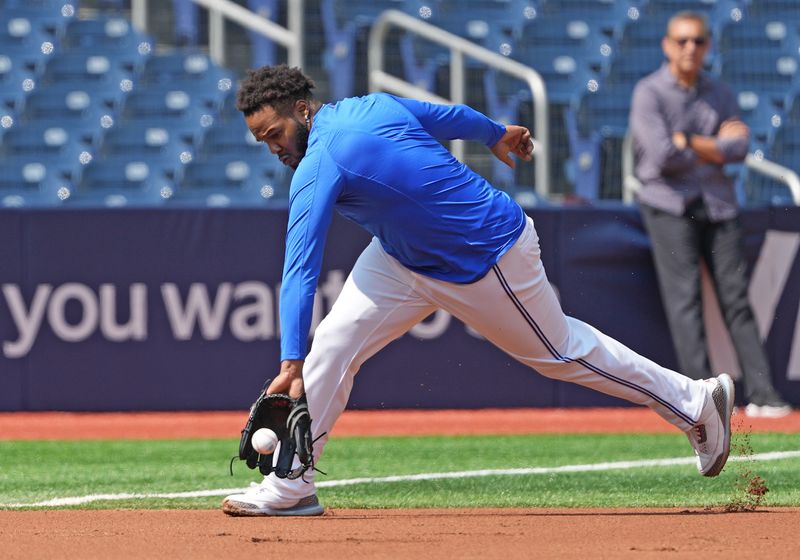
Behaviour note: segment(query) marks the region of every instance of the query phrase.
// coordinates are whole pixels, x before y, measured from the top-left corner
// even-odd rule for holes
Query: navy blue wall
[[[112,209],[106,210],[0,210],[0,410],[175,410],[240,409],[249,405],[265,379],[274,374],[279,356],[276,313],[286,219],[284,210],[154,210]],[[650,261],[649,246],[636,209],[537,209],[531,212],[542,241],[543,260],[566,312],[593,324],[643,354],[672,368],[676,364]],[[463,325],[452,319],[446,329],[432,326],[396,341],[365,365],[356,381],[350,407],[366,408],[620,405],[620,401],[572,385],[544,379],[468,333]],[[766,344],[777,384],[796,405],[800,401],[800,373],[788,370],[800,295],[800,258],[793,262]],[[343,278],[369,239],[359,228],[337,218],[330,233],[321,280],[320,311],[326,312]],[[751,263],[755,262],[768,229],[800,233],[800,208],[747,211],[745,216],[747,251]],[[185,319],[188,299],[206,310],[206,321]]]

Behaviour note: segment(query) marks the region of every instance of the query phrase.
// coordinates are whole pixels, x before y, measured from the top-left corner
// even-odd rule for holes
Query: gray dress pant
[[[777,395],[772,383],[770,370],[748,299],[748,272],[742,245],[742,229],[738,218],[715,223],[708,219],[701,199],[689,206],[683,216],[676,216],[643,204],[641,210],[645,226],[651,239],[652,251],[662,298],[681,372],[694,379],[712,377],[703,318],[700,259],[704,259],[711,274],[722,313],[733,343],[743,375],[744,396],[748,403],[763,404],[774,400]]]

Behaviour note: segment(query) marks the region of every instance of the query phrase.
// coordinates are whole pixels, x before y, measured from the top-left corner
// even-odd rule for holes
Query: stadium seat
[[[622,192],[621,147],[623,139],[627,130],[633,84],[620,84],[610,85],[601,83],[595,88],[585,91],[572,105],[567,115],[566,122],[570,143],[571,154],[570,165],[575,176],[576,192],[582,197],[592,200],[601,199],[620,199]]]
[[[251,63],[251,68],[258,68],[267,65],[275,65],[277,62],[276,44],[270,39],[261,34],[250,31]],[[279,8],[277,0],[248,0],[247,6],[250,10],[259,15],[273,21],[277,21]]]
[[[626,18],[628,9],[636,3],[617,0],[540,0],[540,14],[546,16],[552,14],[575,19],[577,18],[585,20],[597,29],[608,35],[613,35],[616,30]]]
[[[152,205],[162,203],[174,193],[174,181],[169,174],[169,170],[158,166],[153,161],[126,155],[98,158],[86,167],[75,192],[71,197],[75,203],[98,203],[108,206]]]
[[[51,166],[47,158],[37,157],[0,158],[0,207],[11,207],[53,205],[60,204],[69,194],[69,181],[58,173],[57,169]]]
[[[254,158],[263,158],[271,160],[280,165],[278,159],[270,153],[266,145],[257,141],[245,123],[244,119],[240,118],[227,121],[221,121],[209,129],[202,145],[199,149],[199,157],[207,159],[219,156],[226,158],[237,155],[241,157]]]
[[[770,18],[745,18],[739,21],[731,21],[724,24],[720,27],[720,33],[717,41],[719,50],[728,53],[732,50],[740,51],[740,55],[745,55],[748,51],[755,56],[762,51],[778,51],[789,52],[796,44],[796,36],[791,26],[782,21]]]
[[[167,126],[159,126],[153,122],[144,122],[134,121],[124,123],[108,131],[104,137],[99,152],[100,156],[104,158],[115,158],[125,156],[133,157],[171,173],[172,177],[180,177],[184,165],[188,164],[194,157],[194,147],[177,133]]]
[[[604,72],[603,81],[609,86],[624,88],[631,88],[642,78],[658,69],[665,60],[663,53],[659,45],[649,47],[629,48],[627,50],[618,52],[610,61]]]
[[[786,109],[785,108],[786,117],[791,124],[800,124],[800,91],[794,89],[787,94],[785,105]]]
[[[3,5],[1,22],[5,25],[16,20],[26,20],[30,25],[31,31],[35,33],[44,32],[50,41],[56,41],[63,36],[66,25],[77,14],[77,3],[64,0],[52,2],[48,1],[14,1],[6,0],[5,7]],[[1,35],[5,30],[0,30]]]
[[[366,27],[370,25],[380,13],[388,9],[406,9],[406,0],[321,0],[320,5],[323,31],[326,45],[323,62],[330,81],[330,96],[333,100],[353,95],[355,88],[355,79],[358,39],[360,33],[362,46],[365,41],[364,36]]]
[[[80,135],[83,140],[96,143],[104,131],[115,125],[115,110],[87,88],[80,87],[72,84],[62,85],[52,85],[45,88],[37,88],[27,97],[24,110],[19,117],[25,122],[41,121],[49,123],[48,126],[60,126]]]
[[[214,63],[206,54],[194,51],[179,51],[170,54],[154,56],[148,59],[141,76],[141,82],[146,88],[155,87],[162,88],[166,86],[191,92],[193,98],[201,100],[206,104],[209,110],[216,111],[220,108],[226,97],[235,85],[235,76],[230,72]]]
[[[777,129],[782,125],[784,119],[781,109],[772,102],[769,97],[752,90],[737,91],[737,99],[742,120],[749,126],[751,133],[751,142],[765,144],[771,143]]]
[[[122,67],[116,64],[114,60],[106,55],[83,52],[62,52],[56,54],[49,59],[41,81],[48,86],[56,84],[60,86],[72,85],[78,87],[90,89],[95,96],[99,96],[103,101],[111,106],[116,107],[120,105],[125,97],[134,87],[132,75]]]
[[[719,16],[737,5],[736,0],[644,0],[642,8],[642,12],[645,17],[652,15],[659,17],[668,17],[678,12],[685,11],[699,12],[708,14],[714,20],[719,19]]]
[[[738,91],[754,90],[760,95],[766,95],[775,103],[782,103],[787,93],[793,90],[797,84],[798,78],[798,60],[795,55],[786,53],[767,51],[761,51],[758,56],[737,56],[737,52],[725,53],[720,57],[720,78]]]
[[[36,82],[32,73],[23,68],[21,69],[16,66],[16,60],[3,54],[0,54],[0,114],[8,114],[13,115],[17,114],[23,110],[25,100],[28,94],[35,88]]]
[[[743,0],[743,4],[748,16],[756,18],[772,18],[777,20],[795,22],[800,22],[800,5],[794,0]]]
[[[184,125],[196,127],[199,133],[201,129],[212,125],[214,121],[214,113],[203,100],[186,89],[174,88],[167,85],[145,87],[132,92],[126,99],[122,108],[122,119],[127,122],[144,119],[155,122],[161,122],[163,126]]]
[[[465,2],[458,0],[441,0],[427,4],[412,3],[405,9],[415,12],[425,21],[459,37],[469,40],[494,52],[507,56],[512,56],[525,24],[531,18],[537,14],[530,0],[472,0]],[[401,58],[406,80],[426,89],[438,91],[447,96],[449,92],[449,77],[448,66],[450,54],[446,47],[426,40],[413,34],[404,34],[400,39]],[[478,79],[485,65],[467,57],[465,61],[471,72],[479,67]],[[477,102],[482,106],[483,100],[479,98]],[[419,4],[419,8],[412,10]]]
[[[540,16],[526,22],[522,29],[517,46],[527,52],[526,56],[535,56],[536,50],[540,48],[557,48],[562,50],[564,54],[576,58],[585,67],[597,72],[604,66],[605,60],[613,54],[613,42],[587,18],[581,18],[570,15],[557,15],[553,16]]]
[[[67,25],[65,34],[61,42],[61,47],[66,50],[83,52],[103,55],[112,60],[114,64],[121,67],[130,74],[135,75],[141,71],[154,48],[154,42],[153,38],[143,33],[136,31],[128,20],[120,17],[102,17],[91,19],[73,19]]]
[[[284,171],[277,169],[268,159],[263,157],[257,160],[233,158],[229,159],[218,158],[210,161],[199,160],[188,165],[172,203],[198,202],[211,206],[249,205],[271,203],[285,204],[288,200],[290,175]]]

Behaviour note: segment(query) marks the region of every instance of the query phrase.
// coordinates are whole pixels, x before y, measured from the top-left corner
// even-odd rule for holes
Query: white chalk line
[[[695,464],[695,457],[674,458],[631,461],[605,462],[589,464],[566,465],[557,467],[539,467],[504,469],[495,469],[403,475],[380,477],[365,477],[349,479],[322,481],[316,483],[316,488],[326,488],[366,484],[470,478],[493,476],[515,476],[602,471]],[[245,492],[247,488],[226,488],[219,489],[179,492],[155,493],[132,493],[98,494],[74,497],[55,498],[43,501],[27,503],[0,503],[0,508],[5,509],[47,507],[75,506],[100,501],[195,498],[221,496]],[[763,453],[746,456],[731,456],[728,462],[769,461],[796,458],[800,458],[800,450],[794,451],[780,451]]]

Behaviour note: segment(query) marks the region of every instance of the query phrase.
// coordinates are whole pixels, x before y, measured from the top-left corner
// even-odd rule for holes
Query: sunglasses
[[[706,37],[699,36],[701,37],[693,37],[671,38],[670,39],[682,48],[686,46],[691,41],[695,46],[700,47],[704,46],[708,41]]]

